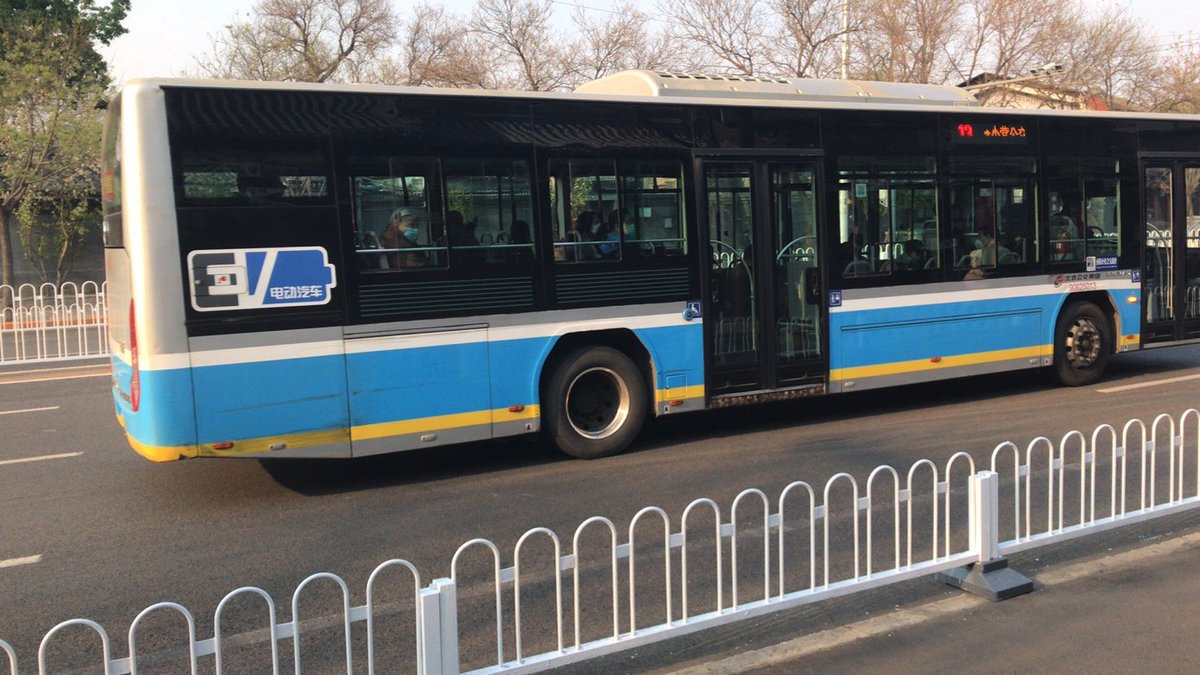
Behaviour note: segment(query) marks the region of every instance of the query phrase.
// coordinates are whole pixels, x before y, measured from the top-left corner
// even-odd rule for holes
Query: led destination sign
[[[955,143],[974,144],[1024,144],[1032,137],[1033,129],[1022,124],[1000,123],[974,123],[958,123],[952,126],[950,130],[951,141]]]

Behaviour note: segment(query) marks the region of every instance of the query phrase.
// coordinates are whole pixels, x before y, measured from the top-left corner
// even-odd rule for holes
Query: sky
[[[255,0],[133,0],[132,9],[124,25],[129,31],[100,52],[109,60],[113,81],[120,83],[140,77],[158,77],[179,76],[195,70],[197,56],[210,51],[213,38],[224,32],[224,27],[236,18],[246,18]],[[1168,45],[1185,35],[1200,36],[1200,0],[1125,0],[1133,15],[1145,20],[1160,45]],[[556,16],[566,22],[577,4],[607,10],[618,4],[613,0],[557,0]],[[469,13],[473,0],[445,0],[442,4],[452,11],[462,14]],[[648,13],[656,13],[654,0],[633,0]],[[391,0],[399,12],[415,4],[415,0]],[[1100,4],[1099,0],[1083,0],[1087,3]],[[434,5],[438,0],[425,0]]]

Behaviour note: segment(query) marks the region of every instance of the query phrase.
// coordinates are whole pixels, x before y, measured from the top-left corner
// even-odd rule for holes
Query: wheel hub
[[[623,425],[629,414],[630,406],[630,395],[626,384],[612,369],[601,367],[595,367],[583,371],[573,379],[568,389],[566,399],[566,417],[575,431],[582,436],[593,440],[606,438],[617,432]]]
[[[1100,331],[1090,319],[1084,318],[1078,318],[1072,324],[1066,334],[1065,353],[1068,361],[1076,368],[1086,368],[1095,364],[1100,356],[1102,344]]]

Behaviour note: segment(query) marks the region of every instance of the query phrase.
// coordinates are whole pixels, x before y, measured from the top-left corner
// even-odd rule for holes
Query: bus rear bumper
[[[117,419],[125,433],[126,438],[132,449],[145,458],[155,462],[167,462],[196,457],[200,454],[195,446],[156,446],[140,442],[130,434],[126,428],[123,416],[118,415]]]

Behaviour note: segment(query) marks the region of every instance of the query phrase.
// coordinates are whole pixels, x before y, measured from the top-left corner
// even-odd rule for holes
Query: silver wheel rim
[[[1092,366],[1098,361],[1101,351],[1102,341],[1100,332],[1094,322],[1087,318],[1081,316],[1073,322],[1066,333],[1065,352],[1068,361],[1074,368],[1087,368]]]
[[[627,385],[613,370],[603,367],[594,367],[581,372],[572,380],[567,392],[565,406],[567,420],[577,434],[592,441],[609,437],[621,429],[629,415],[630,407],[630,397]]]

